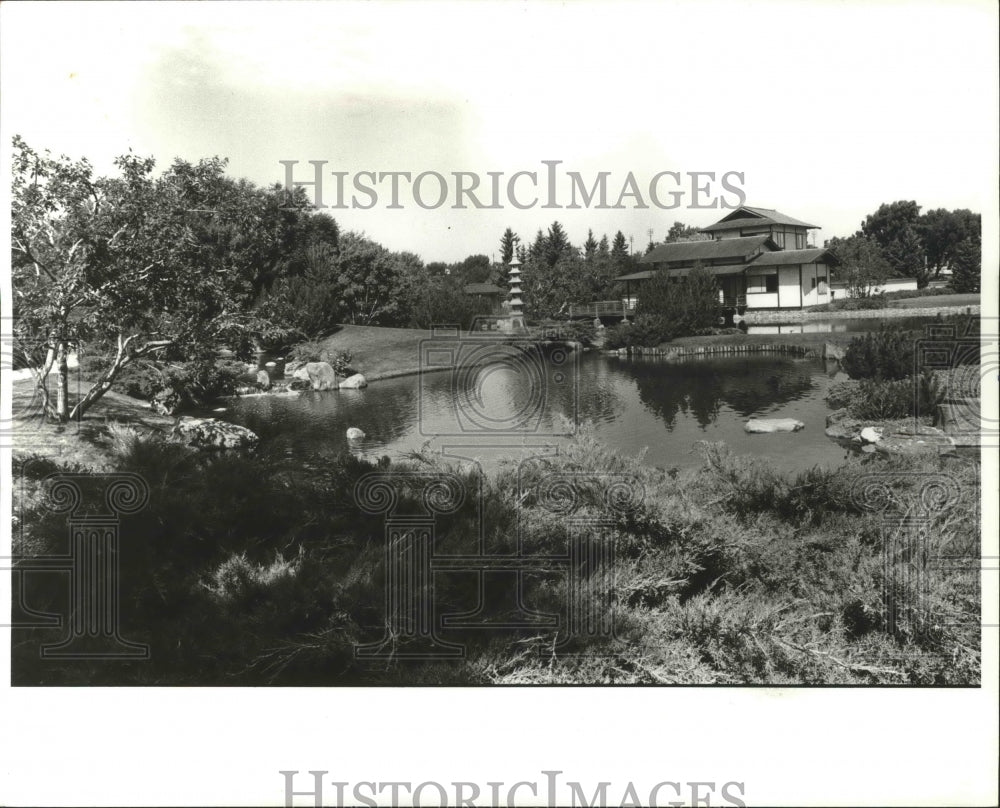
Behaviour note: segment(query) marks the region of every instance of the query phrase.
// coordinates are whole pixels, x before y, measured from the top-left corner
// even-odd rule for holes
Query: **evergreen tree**
[[[954,248],[951,265],[953,274],[952,273],[951,286],[954,291],[964,293],[979,292],[981,288],[981,244],[979,239],[969,237]]]
[[[623,259],[628,257],[628,248],[626,239],[621,230],[616,232],[612,245],[611,252],[612,257],[618,259]]]
[[[547,236],[545,240],[545,255],[546,261],[550,267],[554,267],[563,256],[571,250],[571,245],[564,229],[558,221],[554,221],[549,228]]]
[[[584,244],[584,253],[585,259],[589,261],[593,259],[597,251],[598,244],[594,237],[592,229],[588,229],[588,236]]]
[[[599,243],[597,254],[601,257],[607,257],[610,255],[610,251],[608,238],[605,233]]]
[[[519,238],[509,226],[503,234],[500,244],[501,252],[501,263],[504,265],[509,265],[515,253],[515,249],[520,240]]]

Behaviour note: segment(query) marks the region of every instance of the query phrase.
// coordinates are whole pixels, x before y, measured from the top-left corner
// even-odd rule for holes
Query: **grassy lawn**
[[[431,332],[419,329],[391,328],[351,325],[343,325],[339,331],[321,342],[328,352],[347,351],[351,353],[351,366],[371,380],[416,372],[420,369],[420,341],[431,338]]]
[[[159,432],[168,432],[174,425],[176,419],[153,412],[146,403],[114,391],[109,391],[79,421],[60,426],[43,422],[40,413],[40,399],[36,396],[34,380],[22,380],[12,383],[13,443],[14,456],[38,455],[69,465],[78,465],[94,469],[106,469],[112,467],[107,439],[107,425],[114,422],[125,422]]]
[[[963,294],[953,294],[935,295],[911,298],[906,298],[890,301],[888,305],[891,308],[926,308],[938,306],[967,306],[980,305],[981,297],[980,293],[967,293]]]

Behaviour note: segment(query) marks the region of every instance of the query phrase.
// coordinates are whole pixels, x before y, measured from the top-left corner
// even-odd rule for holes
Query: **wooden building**
[[[666,272],[669,277],[681,280],[698,264],[717,278],[723,305],[749,309],[776,309],[799,308],[825,303],[831,300],[831,269],[839,262],[828,250],[808,246],[808,232],[818,227],[773,210],[743,206],[702,230],[712,240],[680,242],[659,245],[640,260],[649,269],[616,278],[626,284],[626,299],[634,305],[633,291],[641,290],[641,283],[659,272]]]

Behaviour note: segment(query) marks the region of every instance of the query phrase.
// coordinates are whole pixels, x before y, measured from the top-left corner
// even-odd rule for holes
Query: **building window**
[[[747,277],[747,293],[774,293],[778,291],[778,277],[777,273],[765,275],[751,275]]]
[[[774,238],[775,242],[783,249],[785,246],[785,235],[783,231],[781,232],[774,232]]]
[[[796,249],[805,249],[805,234],[801,233],[796,233]]]

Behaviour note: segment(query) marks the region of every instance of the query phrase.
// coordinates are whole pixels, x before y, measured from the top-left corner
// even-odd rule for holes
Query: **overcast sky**
[[[967,3],[773,2],[624,3],[270,4],[3,4],[2,16],[2,120],[5,143],[16,131],[35,147],[89,158],[101,171],[126,150],[153,155],[164,168],[173,157],[226,156],[232,173],[264,184],[284,180],[283,160],[299,160],[295,179],[312,179],[310,160],[326,160],[325,172],[393,171],[472,171],[488,182],[487,171],[520,171],[544,172],[543,160],[562,160],[560,171],[579,171],[588,182],[606,170],[612,205],[631,171],[643,193],[657,172],[740,172],[747,204],[778,209],[824,227],[818,239],[850,234],[881,202],[913,198],[926,209],[967,207],[985,213],[995,204],[997,169],[997,12],[994,0]],[[471,253],[495,254],[503,228],[509,225],[526,240],[558,218],[578,244],[591,226],[598,236],[621,229],[642,250],[650,231],[661,241],[672,221],[707,225],[728,211],[691,208],[690,182],[678,210],[636,209],[630,196],[621,210],[562,210],[537,208],[517,211],[504,196],[502,210],[451,210],[455,187],[445,207],[423,211],[404,189],[400,209],[387,209],[389,185],[383,182],[375,208],[331,211],[345,229],[362,230],[391,249],[416,251],[426,260],[459,260]],[[323,200],[332,205],[336,184],[328,172]],[[424,194],[434,202],[436,183]]]

